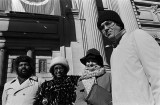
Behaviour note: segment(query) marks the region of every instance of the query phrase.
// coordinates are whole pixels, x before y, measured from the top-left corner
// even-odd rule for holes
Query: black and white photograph
[[[0,0],[0,105],[160,105],[160,0]]]

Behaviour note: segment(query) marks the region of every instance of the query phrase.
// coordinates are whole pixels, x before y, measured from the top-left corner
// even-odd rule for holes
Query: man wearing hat
[[[86,56],[84,56],[84,57],[80,59],[81,63],[85,65],[85,67],[84,71],[82,75],[79,79],[78,86],[76,92],[77,95],[75,105],[93,105],[89,102],[88,102],[87,98],[90,93],[92,85],[96,82],[98,85],[107,90],[105,91],[110,94],[111,92],[111,78],[110,73],[106,72],[106,71],[103,66],[103,61],[102,56],[101,56],[99,51],[97,49],[93,48],[88,50]],[[105,102],[101,102],[101,104],[99,105],[104,105],[104,103]],[[106,98],[112,98],[110,97],[112,96],[108,97]],[[108,102],[108,103],[112,103],[110,102],[112,101]],[[96,99],[97,101],[99,100],[97,99]],[[107,104],[105,104],[105,105],[109,105]],[[96,93],[95,96],[97,95]]]
[[[119,15],[115,12],[110,10],[107,10],[100,13],[97,24],[98,28],[102,34],[102,35],[106,37],[107,40],[109,40],[114,49],[111,56],[111,63],[112,85],[112,91],[113,105],[160,105],[160,48],[158,44],[151,35],[150,35],[146,32],[140,29],[137,29],[130,33],[125,32],[124,27],[124,25]]]

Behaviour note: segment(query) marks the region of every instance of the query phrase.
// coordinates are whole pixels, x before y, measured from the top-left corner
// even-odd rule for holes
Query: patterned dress
[[[48,81],[44,82],[41,86],[37,94],[35,103],[33,104],[36,105],[74,105],[75,99],[76,99],[76,95],[75,90],[76,90],[77,82],[79,78],[79,76],[68,76],[64,77],[60,79],[55,79]]]

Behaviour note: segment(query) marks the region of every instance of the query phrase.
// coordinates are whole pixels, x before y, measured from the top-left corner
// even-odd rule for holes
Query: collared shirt
[[[34,99],[37,91],[39,87],[44,81],[44,80],[39,78],[35,76],[33,76],[29,78],[21,84],[20,84],[18,79],[16,78],[11,81],[6,83],[4,87],[2,98],[2,105],[33,105]]]

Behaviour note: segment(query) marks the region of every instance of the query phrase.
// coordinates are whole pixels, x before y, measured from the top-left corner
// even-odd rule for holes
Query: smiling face
[[[100,30],[103,35],[108,38],[111,42],[115,42],[117,40],[116,35],[121,31],[121,27],[116,24],[115,22],[111,21],[103,21],[105,22],[101,23]]]
[[[86,63],[86,65],[85,65],[87,68],[87,70],[92,71],[96,70],[94,68],[98,66],[98,62],[96,58],[87,58]]]
[[[96,65],[97,65],[97,60],[95,59],[87,59],[86,64],[87,67],[92,67]]]
[[[17,74],[19,77],[24,78],[28,78],[32,75],[32,71],[30,66],[28,62],[20,62],[18,65]]]
[[[62,77],[66,75],[66,70],[64,66],[60,64],[55,65],[52,69],[53,69],[52,75],[57,78],[58,78]]]

